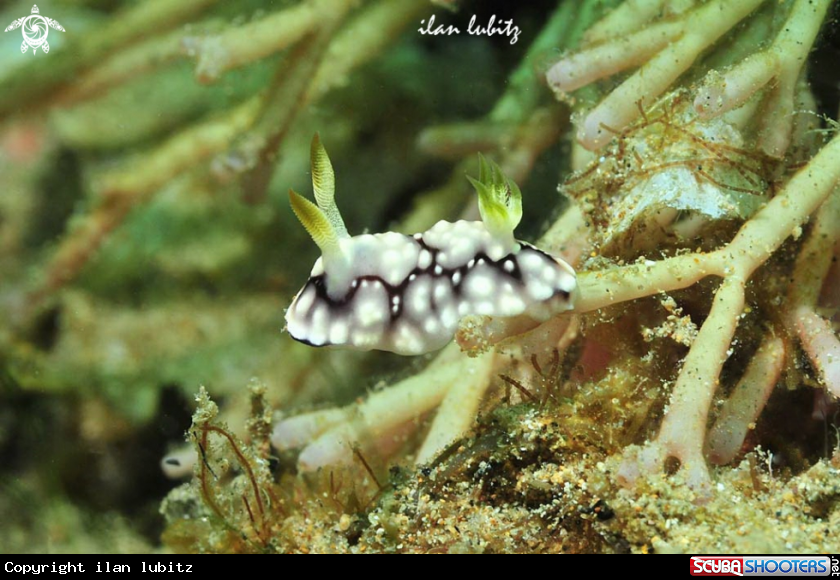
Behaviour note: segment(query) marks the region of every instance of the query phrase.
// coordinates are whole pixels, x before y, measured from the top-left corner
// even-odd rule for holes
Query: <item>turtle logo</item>
[[[37,5],[33,5],[30,15],[13,21],[4,31],[7,32],[22,27],[23,42],[21,46],[21,52],[25,53],[30,46],[33,50],[33,56],[39,47],[45,53],[49,53],[49,45],[47,41],[48,31],[48,26],[64,33],[65,30],[57,21],[40,15]]]

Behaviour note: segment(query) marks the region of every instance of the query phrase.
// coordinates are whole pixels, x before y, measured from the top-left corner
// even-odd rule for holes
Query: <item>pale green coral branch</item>
[[[630,276],[620,288],[613,289],[601,283],[600,305],[604,306],[627,297],[638,297],[645,288],[652,294],[667,280],[668,265],[679,284],[713,274],[724,278],[715,296],[713,306],[685,360],[672,393],[670,405],[657,438],[640,452],[629,451],[622,478],[631,483],[641,471],[660,469],[668,457],[676,457],[687,470],[689,481],[700,490],[707,490],[710,479],[702,454],[707,414],[719,380],[720,369],[728,356],[728,351],[744,305],[744,286],[750,275],[768,259],[789,236],[793,234],[827,198],[840,178],[840,138],[836,137],[812,159],[809,164],[794,175],[782,191],[741,228],[733,240],[726,247],[701,257],[687,255],[665,260],[655,265],[656,275],[646,282],[637,271],[629,270]],[[599,286],[586,284],[586,274],[580,274],[579,286],[593,290]],[[590,296],[587,308],[599,307],[597,301]],[[642,470],[631,464],[643,462]]]
[[[333,88],[347,85],[349,81],[349,73],[362,64],[370,60],[396,40],[410,22],[429,7],[426,0],[401,0],[397,2],[390,0],[382,0],[364,8],[340,29],[330,44],[304,99],[305,103],[313,102]]]
[[[373,393],[363,401],[345,408],[343,412],[344,422],[335,423],[342,415],[320,411],[312,413],[312,421],[294,417],[280,422],[275,428],[273,443],[280,448],[288,448],[303,440],[308,440],[298,459],[300,468],[305,471],[312,471],[326,465],[347,463],[353,459],[352,447],[368,442],[382,441],[407,422],[419,419],[422,414],[438,405],[452,386],[463,378],[465,357],[460,356],[457,345],[448,346],[422,373],[403,380],[383,390]],[[301,428],[308,432],[302,434]]]
[[[790,140],[794,117],[794,105],[798,79],[802,73],[809,54],[832,0],[797,0],[792,7],[788,17],[771,46],[750,56],[723,74],[711,73],[696,94],[695,107],[702,118],[710,118],[742,105],[758,91],[775,80],[774,84],[768,88],[764,113],[760,121],[763,126],[759,139],[759,148],[769,155],[782,156],[787,149]]]
[[[278,52],[294,44],[323,26],[326,22],[341,20],[345,13],[357,4],[357,0],[305,0],[299,4],[283,9],[247,24],[226,30],[214,35],[190,36],[184,38],[182,42],[184,50],[188,55],[197,59],[196,76],[201,82],[214,82],[225,72]]]
[[[787,238],[794,233],[823,202],[840,176],[840,139],[835,137],[808,165],[794,175],[782,192],[745,223],[731,242],[723,248],[707,254],[686,254],[658,261],[647,261],[623,267],[579,273],[578,280],[581,296],[576,306],[576,311],[585,312],[605,307],[615,303],[687,287],[710,274],[724,277],[734,275],[746,280]]]
[[[759,348],[751,359],[746,370],[723,405],[713,426],[709,432],[704,451],[712,463],[721,465],[731,462],[740,450],[748,431],[753,427],[771,394],[781,374],[785,358],[785,340],[771,332],[763,340]]]
[[[703,5],[686,17],[684,35],[650,60],[646,64],[612,92],[587,115],[580,128],[578,138],[587,148],[594,149],[600,148],[614,136],[613,131],[622,129],[640,116],[639,102],[645,110],[682,74],[691,66],[703,50],[715,43],[719,38],[754,10],[764,0],[717,0]]]
[[[680,36],[650,59],[587,114],[579,126],[578,139],[586,148],[593,150],[603,146],[625,127],[639,117],[642,109],[646,109],[682,74],[693,64],[700,54],[761,4],[763,0],[712,0],[681,16],[678,22],[680,30],[673,30],[666,24],[660,25],[669,37]],[[548,73],[547,77],[552,88],[560,94],[579,84],[564,84],[579,75],[568,72],[569,63],[575,64],[575,70],[583,71],[589,58],[573,55],[560,60]],[[599,57],[591,66],[596,69],[600,66],[615,71],[614,63],[623,62],[628,65],[635,60],[624,53],[626,40],[618,39],[584,53]],[[629,45],[647,56],[651,51],[637,40]],[[594,70],[585,74],[594,78],[605,76]],[[606,58],[611,48],[613,58]],[[648,34],[644,30],[637,35]]]
[[[814,225],[797,259],[787,300],[785,323],[792,335],[798,336],[803,348],[826,388],[836,397],[840,397],[840,342],[830,322],[818,314],[817,310],[819,297],[832,263],[836,258],[835,248],[840,238],[840,188],[837,188],[820,209]]]
[[[416,457],[416,463],[423,466],[454,441],[470,431],[478,411],[479,404],[490,382],[495,352],[489,352],[474,358],[466,357],[460,359],[459,380],[452,385],[439,405],[434,421]]]
[[[589,44],[608,41],[620,36],[631,34],[642,28],[645,24],[664,13],[671,15],[677,15],[689,9],[695,4],[695,0],[672,0],[668,2],[664,0],[627,0],[610,12],[586,32],[585,41]]]

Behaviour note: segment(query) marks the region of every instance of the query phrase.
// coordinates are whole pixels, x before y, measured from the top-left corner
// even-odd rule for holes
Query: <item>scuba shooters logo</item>
[[[840,568],[837,557],[819,556],[692,556],[690,563],[690,575],[696,576],[840,576]]]
[[[690,572],[692,576],[743,576],[743,558],[739,557],[692,557]]]

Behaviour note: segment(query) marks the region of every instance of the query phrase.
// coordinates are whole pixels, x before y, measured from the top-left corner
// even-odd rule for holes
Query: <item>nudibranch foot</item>
[[[440,349],[452,340],[463,317],[473,315],[510,318],[525,315],[537,321],[544,321],[556,314],[572,308],[576,285],[576,276],[570,265],[527,243],[515,240],[512,233],[521,216],[521,194],[515,184],[504,176],[499,166],[480,157],[480,179],[471,181],[478,192],[482,221],[439,222],[426,232],[409,236],[393,232],[352,236],[348,235],[334,202],[332,168],[316,134],[312,147],[312,172],[318,206],[291,191],[292,208],[324,254],[314,265],[309,279],[286,311],[287,330],[294,339],[313,346],[338,346],[362,350],[385,350],[405,355],[421,354]]]

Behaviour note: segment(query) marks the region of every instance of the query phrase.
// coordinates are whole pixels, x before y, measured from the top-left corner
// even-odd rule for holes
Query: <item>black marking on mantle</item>
[[[310,278],[299,295],[304,294],[311,284],[316,294],[316,300],[326,303],[331,313],[348,308],[352,302],[363,281],[378,283],[385,289],[388,301],[387,306],[389,313],[389,326],[393,326],[402,315],[405,302],[404,294],[408,286],[420,276],[428,276],[434,281],[441,278],[448,278],[454,295],[458,298],[461,294],[461,286],[472,269],[465,264],[456,268],[441,268],[440,274],[436,274],[434,270],[438,267],[437,256],[441,250],[428,245],[420,234],[410,237],[420,248],[420,252],[427,251],[431,256],[430,264],[426,268],[414,267],[398,285],[389,284],[379,275],[364,275],[354,278],[347,293],[339,299],[333,299],[328,295],[327,288],[328,274],[324,273]],[[482,262],[495,270],[500,274],[516,283],[521,287],[524,283],[523,276],[517,257],[518,251],[525,249],[535,251],[551,261],[557,262],[551,255],[528,243],[517,241],[520,249],[515,253],[509,253],[497,261],[492,260],[483,252],[479,252],[470,259],[475,261],[473,268]],[[433,313],[438,312],[438,305],[434,295],[434,285],[430,293],[430,308]],[[329,346],[333,344],[328,341],[320,345],[315,344],[304,338],[292,337],[298,341],[311,346]],[[311,322],[315,307],[311,307],[305,314],[305,320]],[[567,300],[570,293],[559,288],[557,292]],[[509,273],[504,267],[506,262],[511,262],[514,266]],[[458,272],[460,277],[457,284],[452,283],[452,278]],[[399,299],[397,307],[393,308],[395,298]],[[415,280],[410,280],[413,274]]]

